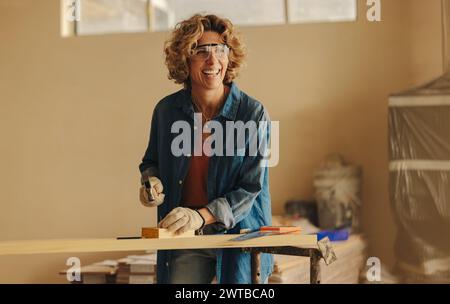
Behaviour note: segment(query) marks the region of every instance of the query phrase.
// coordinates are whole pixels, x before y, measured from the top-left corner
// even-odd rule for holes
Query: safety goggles
[[[213,51],[216,57],[216,58],[220,60],[225,58],[228,57],[229,53],[230,50],[228,46],[224,44],[207,44],[205,45],[200,45],[196,47],[196,48],[192,50],[192,58],[198,60],[206,60],[211,57],[210,56]]]

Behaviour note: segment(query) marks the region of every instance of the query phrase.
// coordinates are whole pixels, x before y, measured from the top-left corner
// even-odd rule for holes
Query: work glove
[[[188,208],[181,207],[177,207],[170,212],[160,223],[159,226],[162,228],[168,228],[169,232],[173,232],[177,234],[180,234],[190,230],[197,230],[204,227],[205,221],[198,211]]]
[[[165,196],[163,192],[163,186],[161,181],[156,177],[153,176],[148,178],[148,179],[150,186],[149,192],[150,191],[153,198],[149,197],[148,191],[144,185],[140,189],[140,195],[139,193],[141,203],[145,206],[148,207],[154,207],[158,206],[164,202],[164,198]]]

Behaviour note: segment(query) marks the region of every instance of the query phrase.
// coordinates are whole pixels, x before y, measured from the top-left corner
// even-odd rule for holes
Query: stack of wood
[[[365,265],[367,243],[361,235],[353,235],[346,241],[333,242],[333,248],[338,259],[333,263],[327,266],[322,258],[320,263],[321,273],[321,283],[333,283],[337,284],[348,283],[359,283],[360,272]],[[275,263],[273,275],[269,279],[269,283],[274,284],[288,283],[309,284],[310,280],[310,262],[309,257],[303,257],[283,255],[274,255]]]
[[[156,253],[152,254],[140,255],[131,255],[125,258],[118,260],[118,266],[116,284],[152,284],[156,283]]]

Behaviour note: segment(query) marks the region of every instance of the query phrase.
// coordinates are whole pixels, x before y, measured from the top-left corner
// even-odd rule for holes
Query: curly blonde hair
[[[233,24],[227,19],[219,17],[215,15],[203,15],[197,14],[177,24],[170,37],[165,43],[164,47],[165,59],[165,64],[167,65],[169,72],[168,78],[179,84],[184,84],[185,89],[190,87],[189,66],[188,60],[192,55],[193,50],[197,46],[197,42],[204,32],[211,31],[216,32],[220,35],[224,42],[230,49],[228,67],[224,79],[224,83],[230,83],[236,78],[241,67],[244,63],[245,53],[245,48],[234,28]]]

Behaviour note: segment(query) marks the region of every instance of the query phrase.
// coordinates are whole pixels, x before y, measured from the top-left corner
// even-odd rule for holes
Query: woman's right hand
[[[151,199],[148,194],[147,190],[143,185],[140,189],[139,194],[140,200],[143,205],[147,207],[154,207],[158,206],[164,202],[164,198],[165,196],[163,192],[163,187],[162,183],[158,178],[153,176],[149,178],[149,182],[151,186],[150,189],[152,195],[154,199]]]

